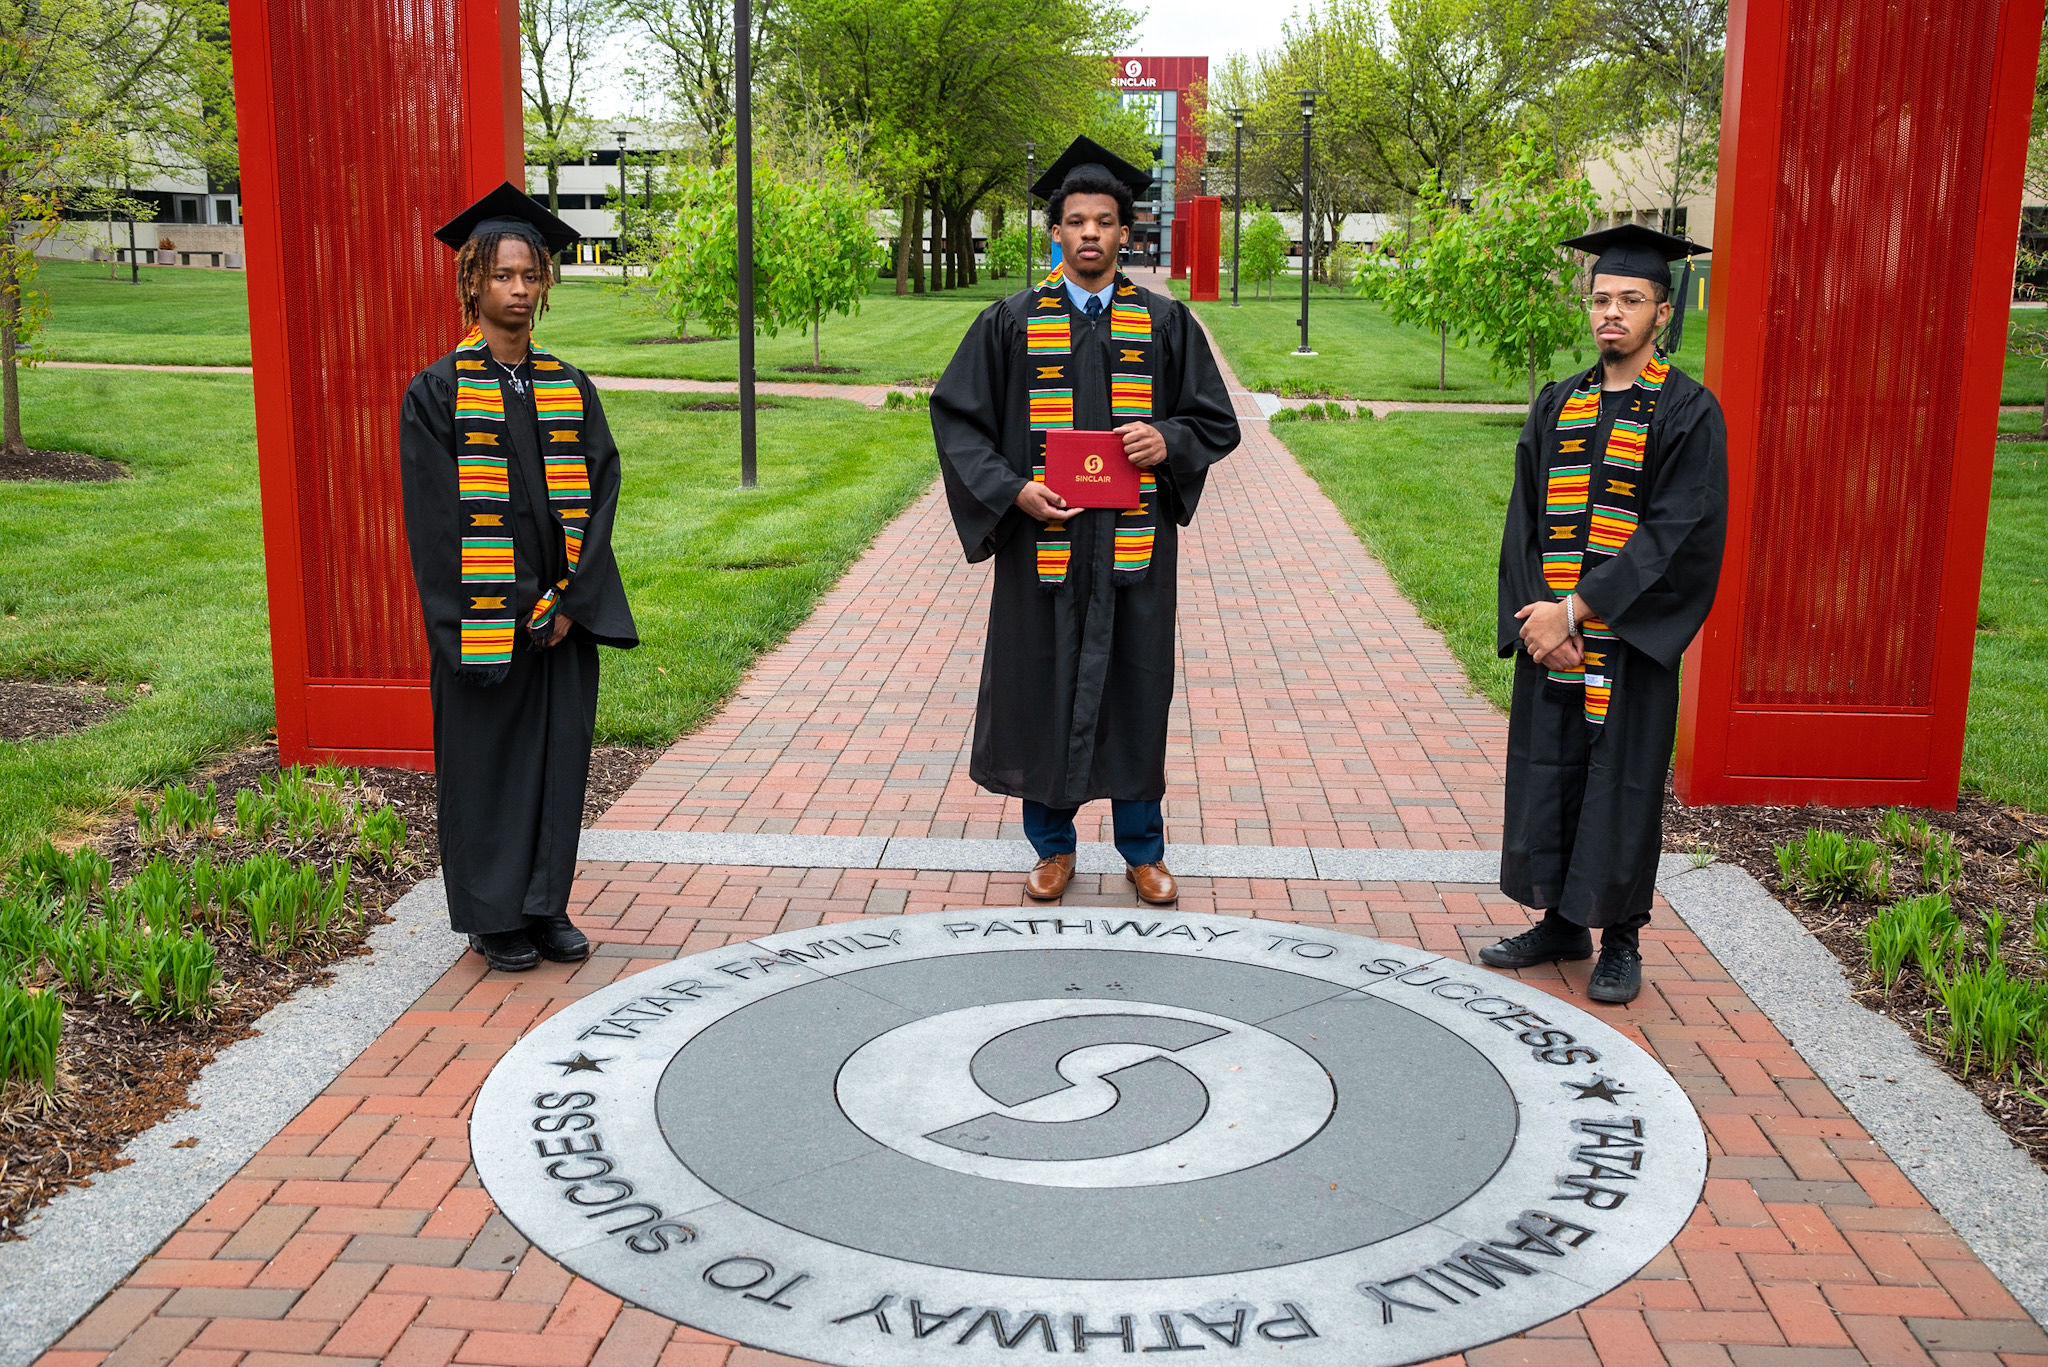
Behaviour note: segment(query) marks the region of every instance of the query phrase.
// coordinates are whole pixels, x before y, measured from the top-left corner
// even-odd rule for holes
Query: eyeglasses
[[[1602,313],[1617,305],[1623,312],[1634,313],[1655,302],[1648,297],[1637,293],[1630,293],[1614,296],[1603,293],[1597,293],[1582,297],[1588,313]]]

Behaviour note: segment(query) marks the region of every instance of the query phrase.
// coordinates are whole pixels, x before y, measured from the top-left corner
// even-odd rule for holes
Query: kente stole
[[[504,386],[493,373],[487,346],[479,330],[472,330],[457,347],[455,413],[459,494],[462,518],[461,585],[466,607],[460,622],[460,668],[464,676],[485,684],[501,682],[507,674],[519,619],[509,601],[515,584]],[[581,441],[583,406],[581,392],[562,364],[538,346],[531,346],[532,388],[550,513],[563,536],[569,577],[576,573],[590,511],[591,489]],[[528,629],[538,633],[552,624],[559,598],[571,580],[566,576],[544,590],[525,620]]]
[[[1030,367],[1029,406],[1034,481],[1044,482],[1046,431],[1075,428],[1071,368],[1073,328],[1080,319],[1064,284],[1063,267],[1057,267],[1034,292],[1033,306],[1026,322],[1026,365]],[[1110,406],[1117,423],[1152,418],[1156,352],[1149,310],[1137,297],[1137,289],[1120,270],[1115,276],[1110,312],[1111,342]],[[1156,529],[1157,479],[1152,469],[1140,471],[1141,500],[1137,508],[1118,510],[1114,532],[1113,583],[1119,588],[1141,581],[1151,566]],[[1048,521],[1042,525],[1037,544],[1037,569],[1040,586],[1056,592],[1065,585],[1072,557],[1072,532],[1068,522]]]
[[[1560,602],[1575,591],[1584,576],[1620,552],[1639,524],[1642,476],[1649,427],[1670,366],[1660,353],[1646,365],[1630,391],[1627,409],[1617,416],[1597,465],[1585,447],[1600,422],[1601,372],[1596,369],[1568,396],[1556,423],[1556,448],[1549,463],[1543,522],[1542,563],[1546,584]],[[1604,725],[1613,698],[1612,655],[1618,645],[1615,633],[1599,618],[1589,615],[1579,619],[1585,659],[1581,670],[1547,672],[1555,684],[1583,689],[1585,721],[1596,727]]]

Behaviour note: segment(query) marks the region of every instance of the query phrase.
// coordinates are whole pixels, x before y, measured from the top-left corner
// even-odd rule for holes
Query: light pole
[[[1031,286],[1034,272],[1033,203],[1032,187],[1035,182],[1035,140],[1026,140],[1024,144],[1027,162],[1027,173],[1025,185],[1024,208],[1026,220],[1026,260],[1024,268],[1024,282],[1027,288]]]
[[[1232,119],[1234,132],[1233,161],[1233,245],[1232,268],[1232,308],[1239,307],[1239,278],[1241,230],[1241,155],[1245,124],[1245,111],[1242,107],[1228,110]]]
[[[627,129],[620,128],[613,130],[619,147],[619,193],[617,219],[617,248],[620,259],[622,284],[627,282],[627,271],[625,241],[625,220],[627,197],[626,162],[626,148],[629,134]]]
[[[735,146],[737,193],[737,285],[739,320],[739,392],[741,448],[741,488],[756,487],[756,457],[753,184],[752,165],[750,0],[734,0],[735,64]]]
[[[1303,150],[1301,193],[1302,277],[1301,291],[1300,344],[1293,354],[1301,356],[1315,356],[1309,341],[1309,299],[1313,252],[1311,228],[1312,217],[1311,192],[1312,119],[1314,115],[1316,90],[1299,91],[1301,103]]]

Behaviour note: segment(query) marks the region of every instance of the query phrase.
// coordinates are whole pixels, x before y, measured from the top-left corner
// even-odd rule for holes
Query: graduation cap
[[[576,243],[581,235],[523,190],[507,181],[485,195],[437,230],[434,236],[448,247],[459,250],[470,240],[485,233],[516,232],[544,245],[546,254],[553,255]]]
[[[1048,201],[1061,191],[1068,179],[1081,172],[1090,172],[1120,182],[1131,190],[1134,199],[1151,193],[1153,178],[1150,170],[1142,170],[1112,153],[1087,137],[1077,137],[1052,165],[1030,187],[1034,195]]]
[[[1685,239],[1638,224],[1627,223],[1563,241],[1562,246],[1596,255],[1592,275],[1615,275],[1651,280],[1672,287],[1670,263],[1682,259],[1686,262],[1681,280],[1677,287],[1673,316],[1666,330],[1665,351],[1676,352],[1679,348],[1690,283],[1691,257],[1711,250]]]

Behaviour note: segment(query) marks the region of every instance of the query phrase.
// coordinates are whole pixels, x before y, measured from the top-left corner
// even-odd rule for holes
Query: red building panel
[[[450,255],[429,233],[476,196],[523,171],[516,0],[231,0],[266,566],[280,753],[287,763],[322,757],[431,766],[426,649],[403,531],[397,448],[399,406],[408,377],[458,340]]]
[[[1686,802],[1954,805],[1958,787],[2020,194],[2043,0],[1998,0],[1944,8],[1886,0],[1735,0],[1731,5],[1706,376],[1728,415],[1731,501],[1728,552],[1716,608],[1686,660],[1676,783]]]
[[[1176,211],[1176,222],[1186,222],[1187,270],[1190,300],[1213,301],[1219,299],[1220,251],[1220,197],[1198,196],[1181,202]]]

